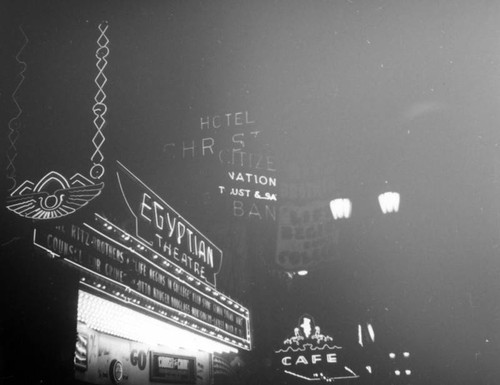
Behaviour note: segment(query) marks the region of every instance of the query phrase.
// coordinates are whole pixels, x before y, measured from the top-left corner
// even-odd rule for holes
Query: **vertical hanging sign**
[[[105,140],[102,129],[106,121],[105,116],[107,109],[105,102],[106,97],[104,87],[108,81],[104,71],[108,63],[107,58],[109,54],[109,40],[106,35],[108,26],[105,22],[98,26],[100,34],[97,40],[98,47],[95,54],[97,59],[96,66],[98,71],[94,81],[97,87],[97,92],[94,98],[95,102],[92,109],[95,117],[93,121],[96,132],[92,140],[95,149],[91,157],[92,166],[89,171],[90,179],[77,172],[69,179],[58,172],[52,170],[44,176],[36,183],[26,179],[21,185],[17,186],[16,172],[14,161],[17,155],[15,143],[19,135],[18,129],[23,110],[17,99],[17,94],[25,79],[24,73],[27,67],[26,63],[19,58],[29,41],[21,27],[20,29],[26,41],[16,56],[16,61],[21,64],[20,79],[11,97],[18,111],[8,124],[10,145],[8,156],[7,176],[12,182],[11,192],[7,199],[7,208],[13,212],[25,218],[44,220],[60,218],[70,214],[85,206],[96,197],[100,195],[104,187],[104,183],[98,181],[103,177],[105,170],[102,164],[104,157],[101,151],[101,147]]]

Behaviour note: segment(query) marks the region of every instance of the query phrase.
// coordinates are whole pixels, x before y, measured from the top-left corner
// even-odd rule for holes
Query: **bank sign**
[[[321,328],[310,315],[305,314],[300,317],[296,327],[283,342],[281,346],[275,352],[279,368],[286,374],[307,381],[315,381],[332,382],[344,379],[352,379],[360,377],[345,363],[343,352],[343,347],[336,344],[333,337],[323,332]]]

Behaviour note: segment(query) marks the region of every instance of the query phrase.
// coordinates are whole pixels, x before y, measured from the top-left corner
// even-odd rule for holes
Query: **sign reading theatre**
[[[250,349],[249,310],[215,289],[215,277],[221,268],[222,252],[209,240],[124,167],[120,169],[117,174],[118,182],[124,199],[135,220],[133,231],[126,230],[101,215],[95,213],[93,222],[39,225],[35,230],[33,239],[35,245],[79,269],[82,277],[82,284],[98,294],[109,296],[129,307],[149,313],[238,348]]]
[[[284,340],[282,346],[274,352],[279,360],[279,367],[285,373],[309,381],[320,381],[333,382],[337,380],[358,378],[358,375],[345,364],[342,354],[342,347],[334,344],[333,337],[322,333],[320,326],[316,325],[312,317],[306,314],[300,317],[297,327],[295,327],[292,335]]]
[[[154,250],[167,258],[173,263],[214,287],[216,283],[216,275],[220,270],[222,262],[222,251],[172,208],[120,163],[121,167],[117,173],[118,181],[125,201],[136,222],[136,236]]]

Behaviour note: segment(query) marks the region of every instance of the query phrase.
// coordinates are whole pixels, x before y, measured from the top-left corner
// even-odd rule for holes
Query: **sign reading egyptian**
[[[95,212],[92,219],[80,222],[49,224],[39,224],[35,230],[33,240],[35,245],[80,270],[83,279],[82,284],[96,294],[111,297],[127,306],[169,321],[238,348],[250,349],[251,343],[248,309],[215,289],[216,275],[221,268],[222,252],[206,237],[123,166],[119,164],[117,175],[118,187],[123,195],[128,221],[111,220]],[[135,220],[130,226],[130,212]]]
[[[306,314],[301,316],[297,325],[294,329],[292,335],[285,339],[279,349],[275,350],[279,368],[286,374],[309,381],[319,381],[332,382],[343,379],[352,379],[360,377],[353,370],[346,365],[342,352],[343,348],[335,344],[333,337],[323,333],[320,327],[310,315]]]
[[[141,181],[124,166],[118,163],[120,167],[117,173],[118,182],[126,204],[135,219],[135,236],[150,248],[181,268],[187,271],[199,279],[213,286],[216,284],[216,275],[220,270],[222,262],[222,252],[207,238]]]

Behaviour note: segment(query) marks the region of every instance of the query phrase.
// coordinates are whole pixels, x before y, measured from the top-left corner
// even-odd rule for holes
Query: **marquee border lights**
[[[207,351],[211,353],[216,352],[237,352],[236,348],[229,345],[224,341],[218,341],[196,334],[191,333],[184,329],[152,317],[119,304],[91,293],[92,287],[82,282],[82,286],[86,288],[79,291],[78,312],[77,316],[78,321],[97,331],[153,345],[167,345]]]
[[[27,67],[26,63],[20,60],[20,56],[29,41],[23,29],[19,27],[25,39],[24,43],[16,56],[16,61],[23,66],[19,74],[20,80],[12,93],[11,98],[18,111],[8,124],[10,146],[8,152],[7,178],[12,181],[12,186],[9,190],[10,194],[7,198],[7,208],[22,217],[40,220],[47,220],[64,217],[73,213],[86,205],[102,193],[104,183],[98,181],[103,177],[105,170],[102,163],[104,159],[101,148],[105,140],[102,129],[106,122],[105,116],[107,111],[106,98],[104,87],[108,81],[104,71],[108,63],[107,58],[109,54],[109,40],[106,34],[109,25],[105,22],[98,25],[100,34],[97,40],[98,47],[95,54],[97,60],[96,65],[98,72],[94,80],[97,89],[92,110],[95,117],[93,121],[96,133],[92,139],[94,151],[90,159],[92,163],[89,173],[91,180],[78,173],[68,179],[56,171],[51,171],[44,176],[36,183],[26,179],[21,185],[17,186],[16,171],[14,161],[17,156],[17,150],[15,144],[19,136],[19,120],[24,112],[17,99],[17,93],[25,79],[24,73]]]
[[[404,360],[404,364],[399,363],[401,362],[396,363],[395,361],[398,355],[397,353],[391,352],[389,353],[389,357],[390,359],[396,367],[393,371],[394,375],[398,377],[403,375],[410,376],[413,374],[412,370],[409,368],[407,359],[411,358],[410,357],[410,352],[406,351],[400,354],[402,356]],[[404,369],[400,367],[403,365]]]
[[[129,243],[129,245],[125,245],[102,233],[85,223],[86,227],[105,237],[109,240],[118,245],[126,248],[138,256],[156,265],[156,267],[170,275],[174,278],[182,281],[183,277],[191,283],[184,281],[182,282],[202,293],[201,288],[205,293],[211,293],[214,297],[214,301],[217,297],[221,302],[216,301],[223,306],[232,307],[243,315],[248,316],[249,311],[241,305],[233,301],[227,296],[190,274],[186,271],[152,249],[142,241],[128,233],[100,215],[95,213],[96,221],[108,231],[118,234],[120,238]],[[161,262],[161,266],[157,263]],[[193,283],[197,287],[192,286]],[[226,305],[222,301],[228,304]]]
[[[243,318],[246,330],[246,338],[240,337],[182,311],[169,306],[145,295],[132,288],[60,255],[37,242],[37,229],[34,230],[33,237],[34,245],[44,250],[54,258],[59,257],[82,273],[81,284],[91,290],[114,301],[118,301],[128,307],[147,314],[155,318],[166,320],[179,326],[237,348],[251,350],[251,331],[249,310],[226,295],[194,277],[145,246],[137,239],[99,215],[95,214],[97,223],[103,227],[105,232],[113,232],[122,238],[127,240],[125,245],[84,222],[84,226],[102,237],[132,253],[139,258],[151,264],[158,270],[203,296],[207,297],[214,303]]]

